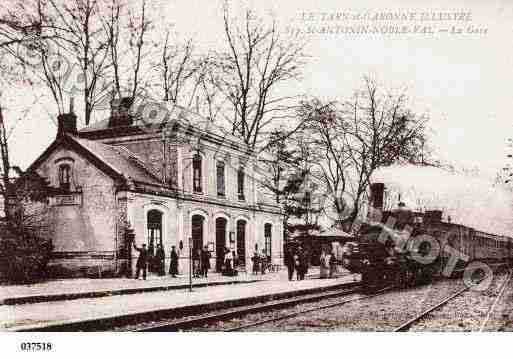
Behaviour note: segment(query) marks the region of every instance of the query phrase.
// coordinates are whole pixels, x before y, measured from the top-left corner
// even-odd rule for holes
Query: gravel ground
[[[236,318],[226,321],[221,321],[204,326],[200,328],[195,328],[194,331],[224,331],[228,329],[245,325],[255,322],[295,313],[301,311],[315,308],[320,306],[334,304],[343,301],[356,300],[363,296],[360,294],[350,294],[343,297],[328,299],[316,302],[302,304],[287,308],[257,313],[246,315],[240,318]]]
[[[492,283],[488,289],[481,292],[473,290],[469,290],[453,300],[449,302],[444,306],[429,314],[423,319],[411,327],[410,331],[479,331],[490,311],[490,319],[483,330],[494,331],[501,330],[505,321],[501,314],[511,312],[511,300],[505,300],[508,296],[511,297],[511,281],[508,281],[505,291],[499,298],[498,295],[503,287],[505,280],[509,279],[508,274],[499,274],[494,279]]]
[[[179,318],[163,319],[156,321],[151,321],[143,322],[131,325],[126,325],[113,328],[110,331],[134,331],[144,329],[153,326],[159,326],[174,322],[178,320],[187,320],[201,318],[205,313],[196,315],[184,316]],[[226,322],[221,321],[205,327],[192,330],[195,331],[215,330],[222,331],[229,326],[224,327],[226,323],[237,323],[239,319],[233,319],[232,321]],[[221,314],[231,309],[223,309],[221,310],[217,310],[206,313],[207,315]],[[325,291],[322,293],[327,295],[340,292],[340,289]],[[311,307],[317,306],[318,302],[313,303],[294,307],[294,308],[310,306]],[[281,310],[271,311],[273,312],[283,313],[289,309],[283,309]],[[332,302],[341,299],[330,299],[322,302]],[[245,316],[255,318],[253,314],[247,315]],[[311,294],[309,295],[305,295],[304,297],[309,297],[316,294]],[[348,298],[355,297],[355,295],[349,295]],[[275,301],[271,301],[265,303],[271,303]],[[278,303],[281,300],[277,300]],[[271,313],[270,311],[265,313]],[[259,314],[254,314],[258,316]]]
[[[348,301],[342,305],[302,314],[294,317],[260,325],[244,330],[253,332],[262,331],[390,331],[451,295],[465,287],[461,279],[439,281],[432,284],[404,290],[395,290],[367,299],[363,294],[352,294],[342,297],[302,304],[289,308],[246,315],[242,317],[210,324],[200,328],[194,328],[193,331],[221,331],[252,323],[322,306]],[[496,299],[506,278],[506,274],[501,274],[496,276],[490,287],[485,292],[468,291],[431,313],[422,320],[411,327],[410,331],[473,331],[479,329]],[[513,330],[513,325],[513,305],[513,278],[497,302],[485,330]],[[149,324],[144,323],[136,326],[118,328],[118,330],[133,330]]]
[[[342,300],[356,299],[340,306],[324,309],[299,315],[295,317],[261,325],[246,330],[249,331],[385,331],[392,330],[403,322],[413,317],[417,314],[435,304],[444,298],[462,288],[464,284],[459,280],[445,280],[434,284],[405,290],[392,291],[375,297],[358,300],[364,296],[359,294],[346,297]],[[217,323],[196,330],[223,330],[303,310],[341,301],[341,298],[301,305],[283,310],[254,314],[231,320]]]

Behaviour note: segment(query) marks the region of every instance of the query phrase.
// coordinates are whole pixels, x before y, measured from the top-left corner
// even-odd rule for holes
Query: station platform
[[[177,290],[189,288],[189,276],[178,276],[174,278],[169,275],[164,276],[150,276],[145,280],[140,279],[120,278],[91,279],[83,278],[53,280],[41,283],[22,285],[16,285],[0,286],[0,305],[6,305],[21,304],[98,297],[168,290]],[[254,282],[260,280],[267,280],[277,276],[277,273],[270,273],[263,275],[250,275],[244,274],[233,277],[223,276],[217,273],[212,273],[206,278],[193,278],[192,282],[193,288],[211,286]]]
[[[286,271],[262,275],[247,275],[236,277],[238,280],[234,283],[234,277],[226,277],[224,281],[218,279],[222,276],[210,276],[205,282],[218,284],[214,285],[194,287],[192,293],[186,288],[166,290],[141,291],[130,294],[109,295],[96,297],[85,297],[74,299],[66,299],[22,304],[0,305],[0,331],[44,330],[48,327],[70,323],[78,323],[86,321],[102,321],[117,317],[138,315],[151,312],[166,311],[186,312],[188,308],[201,306],[206,308],[224,303],[231,305],[237,305],[257,296],[261,297],[265,296],[292,295],[310,290],[321,290],[356,281],[355,276],[342,273],[335,279],[315,279],[317,273],[312,271],[310,276],[304,281],[288,281]],[[139,289],[154,288],[159,280],[161,285],[167,283],[170,279],[153,278],[146,281],[130,279],[111,279],[122,282],[114,284],[119,288],[132,289],[138,285]],[[114,283],[88,283],[85,279],[81,284],[75,283],[78,288],[72,293],[78,293],[78,289],[86,294],[85,288],[94,288],[97,292],[100,285],[107,286]],[[171,278],[175,281],[179,280],[182,284],[189,278]],[[60,289],[65,288],[72,284],[60,283]],[[43,290],[43,284],[39,284],[37,290]],[[200,279],[195,278],[196,284],[200,284]],[[57,291],[57,285],[51,289]],[[124,281],[132,281],[129,285]],[[98,279],[90,281],[103,281]],[[25,294],[29,293],[27,288]]]

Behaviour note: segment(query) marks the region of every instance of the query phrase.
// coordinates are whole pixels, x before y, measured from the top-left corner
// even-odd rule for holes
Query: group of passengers
[[[287,268],[288,272],[288,277],[289,281],[293,281],[294,272],[296,272],[296,280],[304,280],[306,275],[308,271],[308,256],[301,246],[296,249],[291,247],[286,251],[285,258],[285,264]]]
[[[252,264],[252,269],[253,275],[258,275],[260,272],[263,276],[270,267],[270,256],[267,255],[263,249],[260,254],[257,250],[255,250],[252,257],[251,256]]]
[[[320,257],[320,278],[323,279],[329,278],[333,278],[334,273],[336,272],[337,260],[335,253],[333,252],[330,253],[324,250],[322,250]]]
[[[135,279],[138,279],[141,272],[144,280],[146,279],[148,266],[149,265],[151,270],[157,273],[161,276],[165,276],[165,254],[161,245],[157,244],[155,256],[151,256],[145,243],[141,247],[137,247],[134,241],[133,246],[139,253],[136,265],[136,274]],[[200,249],[198,248],[192,250],[192,273],[195,278],[208,277],[208,272],[211,267],[210,263],[211,253],[206,246]],[[223,275],[228,276],[237,276],[238,257],[235,252],[225,247],[223,257],[219,259],[221,263],[220,268]],[[178,274],[179,260],[179,256],[175,246],[172,246],[170,257],[169,274],[175,278]]]
[[[146,280],[147,274],[148,265],[150,264],[152,269],[156,272],[161,276],[165,276],[165,264],[164,266],[165,254],[163,248],[159,243],[156,249],[155,256],[151,256],[149,252],[145,243],[144,242],[140,248],[136,246],[135,242],[133,242],[133,246],[135,250],[139,252],[139,255],[136,264],[136,274],[135,279],[138,279],[141,272],[144,280]],[[172,246],[170,256],[170,260],[169,273],[172,277],[176,278],[178,271],[178,263],[179,257],[175,246]]]

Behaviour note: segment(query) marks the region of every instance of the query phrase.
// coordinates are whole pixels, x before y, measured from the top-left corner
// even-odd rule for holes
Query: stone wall
[[[169,268],[169,254],[173,244],[178,249],[182,240],[183,249],[180,254],[180,273],[188,273],[189,239],[191,235],[191,221],[193,215],[199,215],[204,218],[203,245],[214,245],[212,256],[211,267],[213,271],[215,267],[216,223],[217,218],[224,218],[227,222],[227,228],[225,240],[226,247],[230,247],[230,232],[233,232],[234,243],[231,249],[236,250],[237,246],[236,229],[237,220],[246,220],[245,248],[246,270],[251,271],[251,259],[256,244],[260,252],[264,247],[264,226],[266,222],[272,224],[272,262],[276,264],[283,264],[283,241],[282,218],[280,214],[262,212],[245,206],[238,207],[207,203],[199,198],[195,199],[183,200],[143,194],[133,194],[133,198],[128,203],[129,220],[133,224],[137,246],[147,242],[146,218],[148,211],[155,209],[163,212],[163,244],[166,255],[166,272]],[[134,253],[133,261],[135,266],[136,253]]]
[[[117,232],[117,208],[115,198],[114,181],[100,170],[72,151],[64,149],[60,149],[51,154],[37,170],[40,175],[47,178],[53,187],[59,187],[58,168],[61,163],[69,163],[72,167],[72,177],[71,190],[76,202],[63,204],[54,198],[51,202],[50,210],[52,227],[51,234],[56,259],[51,261],[50,266],[62,267],[62,274],[69,272],[66,268],[73,272],[82,267],[101,267],[99,271],[108,272],[115,272],[115,256]],[[53,273],[59,274],[58,270]],[[81,193],[77,191],[81,188]]]

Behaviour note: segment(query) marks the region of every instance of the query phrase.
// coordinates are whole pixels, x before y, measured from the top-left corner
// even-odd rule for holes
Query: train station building
[[[209,121],[190,111],[177,107],[151,120],[142,121],[140,114],[133,114],[129,103],[121,101],[119,106],[114,106],[109,118],[78,130],[76,116],[71,112],[59,116],[58,133],[55,140],[29,168],[47,180],[56,191],[48,200],[48,229],[55,248],[49,269],[56,276],[122,275],[130,262],[135,263],[137,252],[128,250],[126,235],[127,228],[133,229],[137,246],[146,243],[151,254],[159,244],[164,248],[166,271],[168,270],[171,247],[175,245],[180,257],[180,273],[188,272],[189,248],[198,249],[207,246],[212,255],[211,269],[219,272],[225,247],[236,253],[242,270],[250,267],[253,251],[264,252],[273,263],[281,263],[283,254],[283,213],[260,180],[262,171],[257,158],[240,139],[225,133]]]

